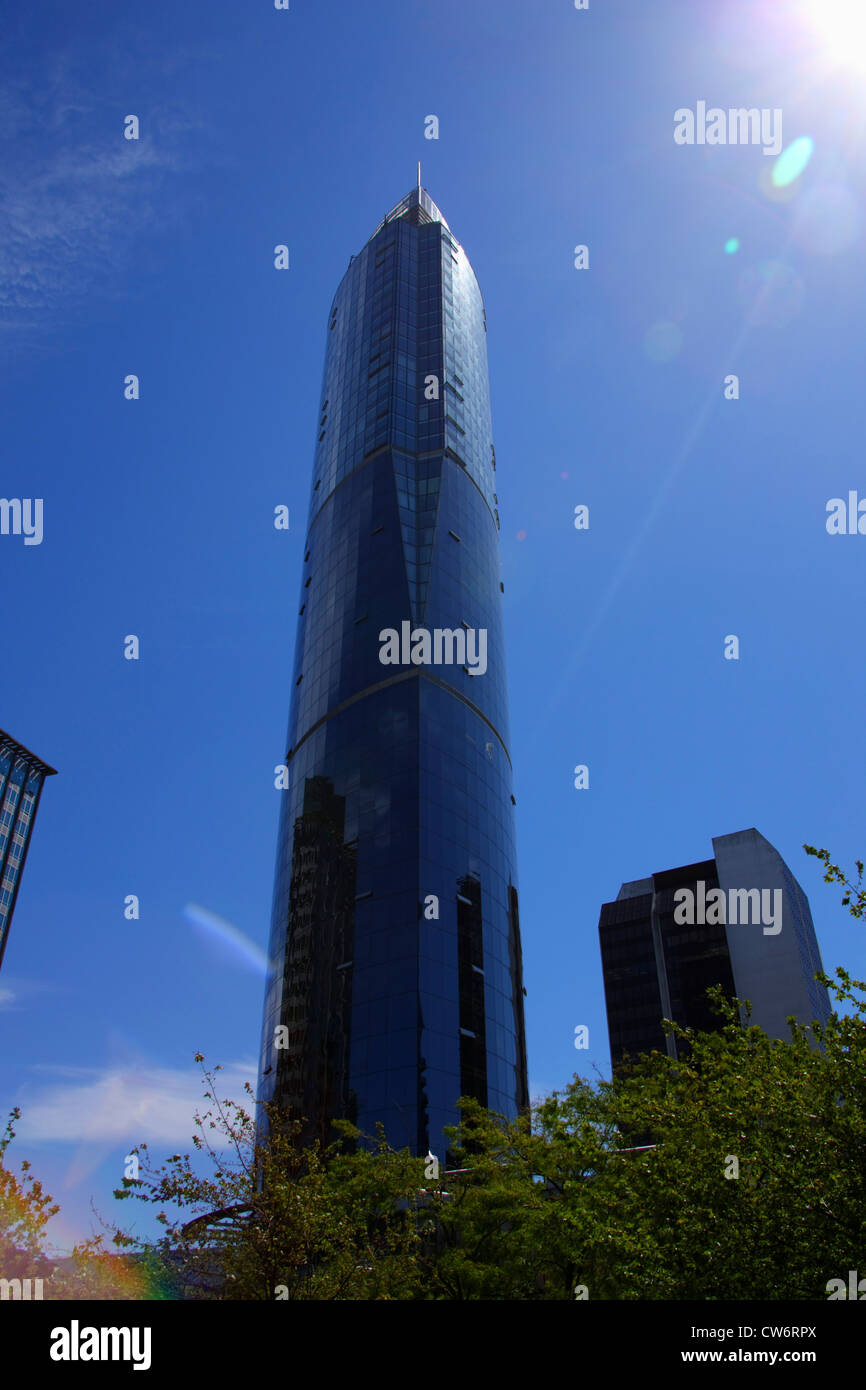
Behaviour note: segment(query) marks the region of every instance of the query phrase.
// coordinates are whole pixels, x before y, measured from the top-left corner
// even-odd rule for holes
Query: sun
[[[866,71],[866,0],[809,0],[804,7],[804,16],[827,57],[839,65],[854,66]]]

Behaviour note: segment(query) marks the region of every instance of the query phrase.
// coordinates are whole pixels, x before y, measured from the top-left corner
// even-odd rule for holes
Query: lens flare
[[[194,925],[207,932],[228,947],[241,962],[263,977],[268,974],[268,957],[260,947],[231,923],[205,908],[195,903],[188,903],[184,910],[184,917]]]
[[[860,70],[866,70],[866,7],[861,0],[810,0],[802,6],[803,16],[819,42],[827,58],[839,66],[854,67]]]
[[[794,182],[803,172],[811,157],[813,150],[813,142],[810,136],[800,136],[783,151],[773,165],[772,174],[772,182],[777,187],[784,187]]]

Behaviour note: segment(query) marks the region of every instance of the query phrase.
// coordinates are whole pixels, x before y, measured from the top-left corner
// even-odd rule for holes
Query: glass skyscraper
[[[707,987],[720,984],[727,995],[752,1002],[751,1022],[772,1037],[788,1040],[787,1016],[795,1015],[800,1023],[826,1022],[831,1011],[828,990],[813,977],[824,970],[807,896],[776,849],[755,828],[713,838],[714,859],[653,874],[650,878],[623,883],[616,901],[602,905],[599,928],[611,1055],[616,1068],[626,1055],[658,1050],[677,1057],[676,1039],[662,1031],[663,1016],[700,1031],[715,1031],[721,1022],[706,998]]]
[[[370,1134],[381,1120],[392,1146],[444,1154],[443,1126],[457,1122],[456,1099],[464,1093],[511,1117],[528,1103],[511,764],[509,749],[497,511],[483,300],[467,256],[421,183],[384,218],[358,256],[353,256],[330,309],[301,588],[281,812],[262,1042],[260,1097],[308,1120],[307,1136],[329,1140],[331,1118],[346,1117]]]
[[[56,771],[0,729],[0,967],[3,961],[13,912],[45,776],[54,775]]]

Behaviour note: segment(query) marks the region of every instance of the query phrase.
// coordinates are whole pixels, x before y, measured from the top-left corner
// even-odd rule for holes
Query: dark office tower
[[[3,962],[12,916],[41,793],[44,778],[57,772],[0,729],[0,967]]]
[[[669,1017],[684,1026],[707,1032],[720,1027],[719,1016],[711,1011],[704,994],[710,985],[720,984],[728,995],[752,1002],[751,1021],[772,1037],[790,1038],[786,1018],[792,1014],[802,1023],[827,1020],[830,1010],[828,991],[813,978],[823,968],[807,897],[776,850],[754,829],[712,839],[715,858],[623,884],[615,902],[603,904],[599,925],[611,1055],[615,1068],[626,1052],[634,1054],[655,1049],[677,1056],[675,1039],[664,1035],[660,1019]]]
[[[358,256],[353,256],[330,310],[300,600],[270,947],[272,967],[264,1008],[260,1095],[308,1121],[307,1136],[329,1138],[332,1118],[346,1117],[371,1134],[380,1120],[392,1145],[444,1155],[443,1125],[457,1122],[456,1099],[466,1093],[510,1117],[527,1104],[521,959],[498,546],[498,518],[487,372],[485,311],[472,267],[436,206],[419,185],[386,216]]]

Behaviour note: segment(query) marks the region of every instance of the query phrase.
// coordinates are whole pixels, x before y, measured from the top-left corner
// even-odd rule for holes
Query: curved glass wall
[[[381,1120],[392,1145],[444,1155],[443,1125],[457,1122],[457,1096],[468,1093],[508,1116],[527,1104],[522,978],[493,453],[483,301],[472,268],[426,191],[418,189],[399,202],[350,265],[331,306],[300,601],[287,750],[289,788],[283,792],[263,1033],[260,1094],[307,1118],[309,1134],[328,1140],[333,1116],[347,1116],[370,1134]]]

